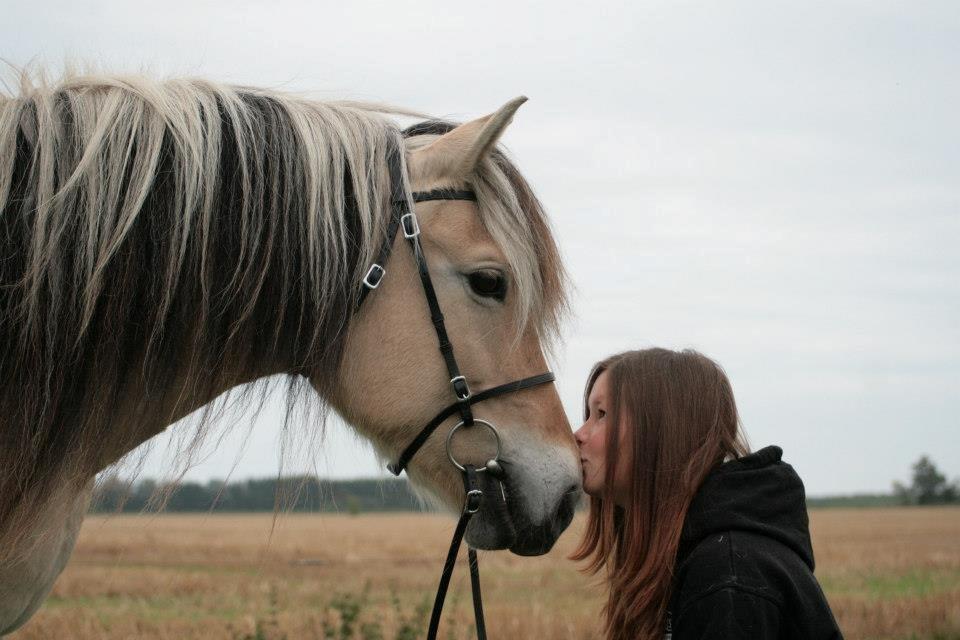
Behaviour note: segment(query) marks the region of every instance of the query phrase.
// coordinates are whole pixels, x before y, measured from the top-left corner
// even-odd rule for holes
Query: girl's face
[[[610,410],[609,372],[604,371],[597,378],[590,392],[587,403],[588,409],[588,416],[585,422],[574,434],[579,447],[583,476],[583,486],[586,493],[594,497],[612,499],[619,504],[624,504],[627,493],[628,482],[625,477],[628,465],[621,462],[618,466],[617,476],[614,481],[614,496],[605,495],[606,490],[605,483],[607,462],[606,458],[608,438],[615,437],[617,430],[614,425],[608,422],[606,413]]]

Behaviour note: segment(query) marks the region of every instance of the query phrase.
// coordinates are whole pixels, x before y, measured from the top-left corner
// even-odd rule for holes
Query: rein
[[[360,307],[370,293],[380,285],[386,273],[385,267],[397,234],[401,230],[412,251],[441,352],[448,372],[455,400],[426,425],[393,462],[386,467],[397,477],[403,472],[421,447],[447,418],[459,413],[460,420],[449,432],[446,441],[446,449],[449,460],[463,475],[465,498],[463,508],[453,536],[440,579],[428,631],[428,640],[435,640],[446,595],[459,550],[470,520],[480,509],[485,497],[479,482],[479,474],[488,473],[499,481],[505,476],[500,465],[501,440],[497,428],[488,421],[474,418],[472,406],[486,400],[555,381],[552,371],[499,385],[473,394],[464,375],[460,371],[446,327],[420,240],[420,230],[413,203],[446,200],[478,201],[472,190],[442,189],[408,194],[398,152],[389,157],[389,172],[391,184],[391,211],[386,236],[375,261],[365,273],[356,308]],[[487,428],[496,443],[497,453],[481,467],[458,463],[451,448],[454,435],[460,428],[472,428],[477,425]],[[486,640],[478,562],[476,550],[468,546],[468,559],[478,640]]]

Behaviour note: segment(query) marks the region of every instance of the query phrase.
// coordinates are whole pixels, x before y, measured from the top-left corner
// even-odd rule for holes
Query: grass
[[[337,515],[283,515],[272,532],[272,515],[172,515],[94,516],[86,520],[74,557],[38,616],[8,640],[70,639],[235,640],[411,640],[421,638],[453,524],[453,518],[429,514]],[[847,639],[960,640],[960,508],[918,508],[846,509],[811,510],[811,525],[819,577]],[[581,515],[548,556],[524,559],[505,553],[483,553],[480,562],[490,638],[549,638],[579,640],[598,637],[603,588],[581,574],[566,557],[576,543],[583,523]],[[465,553],[452,582],[440,638],[457,640],[474,637]]]
[[[844,574],[837,577],[827,576],[821,578],[821,586],[830,594],[862,596],[867,599],[878,601],[917,597],[929,597],[954,591],[960,583],[960,569],[930,569],[916,568],[901,573],[868,571],[852,574]]]

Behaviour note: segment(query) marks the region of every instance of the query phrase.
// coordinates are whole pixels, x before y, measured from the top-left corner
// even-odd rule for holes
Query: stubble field
[[[84,525],[75,554],[40,613],[9,640],[70,639],[285,640],[314,639],[411,640],[420,636],[455,521],[439,515],[282,515],[275,526],[271,515],[172,515],[90,516]],[[960,639],[960,508],[911,509],[829,509],[810,512],[818,575],[847,639]],[[583,639],[598,638],[603,590],[566,558],[579,539],[582,515],[546,557],[522,559],[503,552],[482,554],[481,567],[489,638]],[[455,572],[440,637],[465,640],[473,635],[468,571],[463,561]]]

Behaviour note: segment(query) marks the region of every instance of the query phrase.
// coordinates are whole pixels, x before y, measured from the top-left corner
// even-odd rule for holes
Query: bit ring
[[[450,430],[446,439],[446,449],[448,457],[452,464],[461,471],[466,472],[465,467],[456,460],[451,449],[452,438],[459,429],[465,426],[465,422],[461,421]],[[491,460],[495,461],[499,460],[501,453],[501,439],[498,430],[490,422],[480,419],[474,419],[474,424],[484,426],[493,434],[496,444],[496,454]],[[477,473],[487,471],[486,466],[475,469]]]

